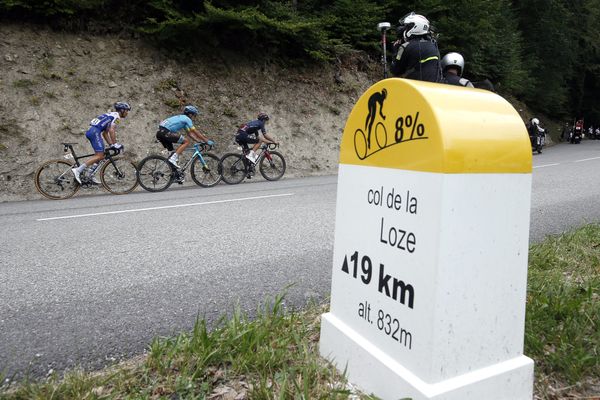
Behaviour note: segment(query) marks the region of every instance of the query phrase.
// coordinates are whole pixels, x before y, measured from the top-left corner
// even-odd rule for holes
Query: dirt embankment
[[[128,157],[138,161],[148,153],[162,150],[160,145],[154,143],[154,136],[158,122],[167,116],[177,113],[182,103],[195,103],[202,111],[195,124],[216,141],[218,155],[234,148],[232,139],[238,125],[256,117],[257,111],[265,111],[272,116],[268,129],[282,144],[281,150],[288,162],[288,176],[333,173],[337,170],[339,142],[346,118],[359,95],[378,78],[378,72],[362,58],[345,59],[335,66],[294,69],[238,58],[233,55],[199,54],[193,59],[158,50],[141,41],[110,36],[95,36],[60,33],[38,27],[2,24],[0,31],[0,201],[41,198],[33,185],[33,175],[38,165],[46,160],[63,157],[61,142],[77,142],[76,151],[82,154],[92,150],[84,135],[90,120],[99,114],[108,110],[113,102],[119,100],[128,101],[134,108],[118,129],[118,141],[125,144]]]

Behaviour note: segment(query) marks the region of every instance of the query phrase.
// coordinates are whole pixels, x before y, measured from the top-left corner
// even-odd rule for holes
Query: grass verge
[[[321,315],[329,306],[315,304],[300,312],[285,310],[282,295],[261,306],[255,318],[251,320],[237,308],[229,318],[222,318],[215,329],[209,330],[203,320],[198,319],[193,330],[174,337],[157,338],[150,344],[147,356],[98,372],[73,371],[61,378],[55,374],[44,382],[25,381],[7,388],[0,389],[0,399],[191,399],[229,400],[256,399],[369,399],[373,397],[349,391],[344,377],[318,356],[318,346]],[[525,352],[536,361],[536,399],[551,400],[573,398],[600,399],[600,326],[600,225],[590,225],[568,233],[547,239],[544,243],[530,246]]]
[[[600,225],[592,224],[562,235],[547,238],[544,242],[530,247],[525,342],[525,353],[536,361],[536,388],[539,398],[548,399],[579,398],[600,398]]]
[[[346,399],[352,394],[346,387],[344,378],[331,366],[318,357],[318,342],[320,330],[320,315],[326,310],[325,305],[313,305],[303,312],[286,311],[282,304],[283,296],[279,296],[270,302],[266,302],[259,310],[256,317],[252,321],[237,308],[230,317],[221,319],[216,328],[209,331],[204,320],[198,319],[192,331],[183,333],[175,337],[156,338],[149,346],[149,353],[144,359],[120,365],[99,373],[71,372],[61,379],[56,375],[49,378],[47,382],[22,382],[17,386],[0,391],[1,399],[199,399]],[[368,399],[371,397],[359,395],[355,399]]]

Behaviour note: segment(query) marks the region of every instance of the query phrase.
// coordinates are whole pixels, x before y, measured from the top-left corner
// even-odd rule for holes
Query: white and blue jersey
[[[187,116],[182,114],[183,115],[178,115],[172,116],[160,122],[159,126],[167,129],[171,132],[177,132],[183,129],[187,131],[193,128],[193,123],[191,119]]]
[[[86,136],[90,142],[95,152],[103,152],[105,147],[102,137],[102,132],[107,131],[110,127],[119,123],[120,121],[120,116],[118,112],[110,112],[99,115],[90,122],[90,127],[86,133]]]

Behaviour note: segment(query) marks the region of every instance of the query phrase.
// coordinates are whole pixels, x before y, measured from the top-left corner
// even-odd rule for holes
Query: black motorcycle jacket
[[[456,75],[451,73],[444,74],[444,78],[443,82],[448,84],[460,86],[473,88],[474,86],[468,79],[460,77]]]
[[[394,76],[411,79],[434,82],[441,82],[442,78],[440,63],[440,54],[436,42],[428,36],[420,36],[412,39],[399,46],[398,50],[392,62],[390,70]]]
[[[529,136],[532,137],[536,137],[539,135],[543,135],[544,133],[544,131],[540,126],[529,123],[527,126]]]

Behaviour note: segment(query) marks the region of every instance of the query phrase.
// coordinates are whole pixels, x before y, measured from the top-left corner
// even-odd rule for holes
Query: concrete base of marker
[[[529,357],[522,356],[439,382],[427,383],[371,343],[331,313],[327,313],[322,315],[320,351],[321,355],[335,364],[339,370],[346,371],[348,380],[357,385],[366,393],[371,393],[385,400],[409,399],[416,400],[531,400],[533,396],[533,375],[534,363]]]

